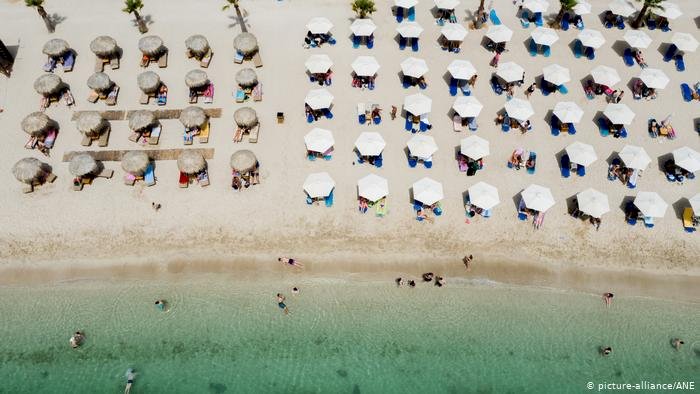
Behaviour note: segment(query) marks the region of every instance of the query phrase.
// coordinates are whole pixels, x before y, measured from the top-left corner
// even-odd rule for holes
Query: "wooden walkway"
[[[123,155],[133,150],[102,150],[98,151],[69,151],[64,154],[62,160],[64,162],[69,162],[76,154],[86,153],[100,161],[121,161]],[[143,150],[138,150],[146,153],[151,160],[176,160],[181,152],[186,149],[145,149]],[[199,151],[203,155],[205,159],[212,159],[214,156],[214,148],[194,148],[189,150]]]
[[[111,121],[128,120],[130,114],[137,110],[106,110],[104,111],[100,111],[101,116],[105,119]],[[180,109],[158,109],[152,111],[157,119],[178,119],[182,110]],[[209,118],[220,118],[222,110],[221,108],[211,108],[203,110]],[[76,120],[81,112],[89,112],[87,111],[75,111],[70,120]]]

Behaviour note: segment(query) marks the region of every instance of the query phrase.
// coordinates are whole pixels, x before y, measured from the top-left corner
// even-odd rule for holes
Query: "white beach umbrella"
[[[454,60],[446,67],[454,79],[467,80],[471,78],[477,72],[475,68],[472,63],[466,60]]]
[[[427,177],[426,176],[413,184],[413,194],[414,200],[427,205],[431,205],[443,199],[444,198],[443,187],[441,183]]]
[[[565,148],[571,162],[587,167],[598,159],[594,149],[592,145],[587,144],[576,141]]]
[[[333,95],[324,88],[310,90],[305,99],[305,103],[315,110],[329,108],[333,100]]]
[[[697,49],[699,44],[697,39],[693,35],[686,33],[677,32],[672,35],[671,42],[676,45],[678,49],[684,51],[689,52],[693,52]]]
[[[420,36],[424,29],[416,22],[402,22],[396,29],[399,34],[403,37],[408,38],[416,38]]]
[[[416,134],[407,142],[407,146],[409,150],[410,155],[423,159],[430,158],[438,149],[436,142],[432,136],[427,136],[423,134]]]
[[[325,152],[333,146],[335,142],[331,131],[324,129],[318,128],[314,128],[304,136],[304,139],[307,150],[321,153]]]
[[[374,174],[370,174],[358,180],[358,195],[372,202],[375,202],[385,197],[389,194],[388,183],[387,179]]]
[[[549,6],[549,2],[545,0],[525,0],[522,4],[523,7],[528,9],[533,12],[546,12]]]
[[[435,6],[439,9],[452,10],[457,6],[460,4],[459,0],[434,0]]]
[[[645,217],[655,217],[659,218],[664,216],[667,209],[668,205],[656,192],[639,192],[635,198],[633,203],[641,212]]]
[[[583,109],[580,108],[576,103],[572,102],[558,102],[555,106],[553,110],[553,114],[563,123],[578,123],[581,119],[584,113]]]
[[[700,193],[699,193],[694,196],[688,199],[695,216],[700,216]]]
[[[524,68],[514,62],[503,62],[498,65],[496,72],[496,74],[502,78],[507,82],[520,81],[524,72]]]
[[[670,80],[664,72],[659,69],[651,68],[644,68],[640,73],[639,77],[644,83],[647,87],[657,89],[662,89],[666,87]]]
[[[531,32],[531,36],[535,43],[542,45],[546,45],[550,46],[558,40],[559,38],[558,34],[551,28],[545,27],[538,27]]]
[[[595,48],[596,49],[602,46],[606,41],[603,35],[600,31],[586,28],[579,33],[577,37],[581,42],[583,46]]]
[[[452,107],[461,117],[474,117],[478,116],[484,106],[473,96],[459,96],[455,101]]]
[[[623,104],[619,104],[609,103],[606,107],[603,113],[613,124],[620,124],[627,125],[631,123],[635,116],[635,114],[627,105]]]
[[[468,188],[469,200],[471,204],[483,209],[488,210],[499,204],[500,202],[499,194],[497,188],[485,182],[478,182]]]
[[[571,80],[570,73],[569,69],[561,66],[557,64],[550,64],[550,65],[543,67],[543,76],[545,80],[555,85],[561,85]]]
[[[636,12],[635,7],[627,0],[614,0],[609,4],[609,8],[613,14],[622,16],[623,17],[627,17]]]
[[[321,172],[319,173],[313,173],[307,176],[306,180],[304,181],[303,188],[310,197],[313,198],[325,197],[329,195],[336,185],[334,181],[327,172]]]
[[[660,4],[661,8],[654,11],[654,13],[658,15],[666,18],[670,20],[674,20],[683,15],[683,13],[678,5],[674,3],[667,1],[662,1]]]
[[[517,120],[524,121],[534,114],[533,108],[529,101],[517,98],[513,98],[505,103],[504,107],[509,117],[513,118]]]
[[[477,160],[489,155],[490,151],[489,145],[489,141],[478,136],[473,135],[460,140],[460,153],[472,159]]]
[[[313,34],[325,34],[329,32],[333,28],[333,24],[325,17],[315,17],[308,22],[306,26],[309,31]]]
[[[556,203],[550,189],[536,184],[531,184],[521,192],[521,196],[527,208],[540,212],[544,212],[550,208]]]
[[[375,57],[371,56],[358,56],[353,63],[350,65],[357,76],[374,76],[377,72],[379,70],[380,66]]]
[[[446,23],[441,29],[441,33],[447,40],[452,41],[463,41],[466,36],[468,32],[464,26],[460,24],[456,23]]]
[[[626,145],[618,154],[621,159],[624,163],[626,167],[634,169],[644,170],[648,166],[651,161],[651,159],[645,150],[641,146]]]
[[[604,214],[610,211],[608,196],[607,195],[592,188],[589,188],[576,195],[579,210],[595,218],[599,218]]]
[[[513,31],[504,25],[490,25],[485,35],[494,42],[497,43],[510,41],[513,35]]]
[[[409,57],[400,63],[400,67],[404,75],[416,78],[419,78],[429,71],[428,65],[425,60],[413,57]]]
[[[625,34],[624,33],[623,38],[632,48],[642,48],[642,49],[646,48],[651,44],[652,40],[646,33],[640,30],[627,30]]]
[[[599,65],[591,70],[591,74],[595,82],[599,84],[605,85],[610,87],[614,85],[620,81],[620,77],[616,70],[612,68],[607,66]]]
[[[431,112],[432,100],[426,96],[421,93],[418,93],[405,97],[404,102],[404,109],[408,112],[414,115],[419,116]]]
[[[395,6],[403,8],[411,8],[417,5],[419,1],[415,0],[394,0],[394,2]]]
[[[687,146],[685,146],[680,148],[676,149],[672,152],[675,164],[680,167],[690,172],[694,172],[700,170],[700,153],[697,151]]]
[[[360,155],[365,156],[377,156],[381,154],[386,145],[386,142],[380,134],[376,132],[362,132],[358,137],[355,142],[355,147],[359,150]]]
[[[583,0],[578,0],[576,5],[574,6],[573,11],[578,15],[585,15],[591,13],[592,9],[592,8],[591,4]]]
[[[305,63],[305,66],[309,72],[313,74],[326,73],[330,69],[333,64],[333,62],[328,55],[322,54],[316,54],[309,57]]]
[[[370,19],[355,19],[351,25],[350,28],[352,32],[355,36],[369,36],[373,34],[376,29],[375,23]]]

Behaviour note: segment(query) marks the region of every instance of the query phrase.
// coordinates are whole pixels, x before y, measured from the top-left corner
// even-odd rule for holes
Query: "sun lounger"
[[[333,115],[329,108],[325,108],[321,110],[323,114],[327,119],[332,119],[333,117]]]
[[[25,149],[35,149],[38,142],[37,138],[35,137],[29,137],[28,141],[24,144]]]
[[[162,130],[162,126],[160,124],[156,124],[158,125],[153,126],[151,130],[150,136],[148,139],[148,143],[152,145],[154,145],[158,144],[160,135]]]
[[[333,191],[331,191],[329,195],[324,198],[325,206],[328,207],[332,207],[333,203]]]
[[[187,188],[189,184],[189,175],[183,172],[180,172],[179,177],[179,187],[183,188]]]
[[[582,57],[583,53],[583,46],[581,41],[577,39],[574,44],[573,52],[576,58],[578,58]]]
[[[537,55],[538,50],[537,45],[532,38],[529,41],[529,47],[528,45],[529,53],[532,57],[533,57]]]
[[[259,134],[260,124],[258,123],[249,130],[249,135],[248,142],[251,143],[257,143]]]
[[[689,207],[684,208],[682,219],[683,217],[683,223],[685,231],[690,233],[695,231],[696,229],[693,223],[693,208]]]
[[[352,38],[352,42],[353,48],[359,48],[360,44],[360,37],[353,34]]]
[[[44,144],[45,148],[50,149],[52,149],[56,139],[58,132],[56,129],[49,129],[46,135],[44,140]]]
[[[202,187],[208,186],[211,184],[210,183],[207,170],[206,169],[197,175],[197,180],[201,188]]]
[[[570,175],[570,171],[571,163],[568,154],[564,154],[561,158],[560,164],[561,176],[567,179]]]
[[[583,177],[581,176],[585,176],[586,173],[585,168],[583,165],[578,164],[577,167],[577,175]]]
[[[633,56],[630,48],[629,47],[625,49],[623,53],[623,58],[625,65],[629,66],[627,67],[632,67],[634,64]]]
[[[543,17],[541,12],[536,12],[534,13],[535,21],[535,25],[538,27],[542,27],[543,25]]]
[[[568,92],[568,88],[563,84],[561,85],[559,85],[558,89],[561,94],[567,94]]]
[[[561,27],[563,31],[568,31],[570,22],[570,17],[569,13],[565,13],[561,21]]]
[[[91,103],[95,103],[98,101],[99,97],[99,95],[96,91],[92,90],[91,89],[90,93],[87,98],[87,101]]]
[[[449,92],[451,96],[455,96],[457,95],[458,87],[458,82],[455,78],[451,78],[450,80],[449,87]]]
[[[558,136],[560,133],[561,124],[558,118],[554,115],[553,114],[550,120],[550,124],[551,134],[554,136]]]
[[[92,138],[89,136],[84,134],[81,140],[81,145],[84,146],[90,146],[92,142]]]
[[[365,104],[363,103],[359,103],[357,104],[358,122],[359,124],[364,125],[366,122],[366,111]]]
[[[411,7],[408,9],[408,13],[407,17],[409,21],[415,21],[415,7]]]
[[[665,53],[663,59],[666,63],[673,59],[676,54],[678,49],[676,45],[674,44],[670,44]]]
[[[114,56],[109,59],[109,63],[112,70],[114,70],[119,69],[120,65],[120,61],[119,57],[115,56]]]
[[[139,102],[141,104],[146,105],[148,104],[150,99],[150,95],[146,94],[147,93],[142,93],[140,97]]]
[[[380,217],[384,217],[388,212],[388,208],[387,204],[385,200],[380,200],[380,201],[374,204],[375,212],[375,216]]]
[[[63,71],[66,72],[70,72],[73,70],[75,58],[75,55],[71,49],[64,54],[63,59]]]
[[[472,131],[477,131],[478,127],[478,125],[476,121],[476,117],[471,117],[468,124],[468,128]]]
[[[107,129],[103,131],[97,139],[99,148],[100,147],[106,147],[108,144],[111,128],[107,126]]]
[[[253,88],[252,92],[252,96],[254,101],[261,101],[262,99],[263,92],[262,91],[262,85],[260,82]],[[213,91],[213,84],[212,86],[212,93]],[[213,97],[213,92],[212,95]]]
[[[400,50],[404,50],[405,49],[407,44],[407,40],[405,37],[401,36],[399,38],[399,48]]]
[[[645,216],[643,219],[646,228],[653,228],[654,226],[653,218],[652,217]]]
[[[260,55],[259,51],[255,51],[257,52],[252,56],[252,60],[255,67],[258,68],[263,66],[262,60]]]
[[[208,68],[210,63],[213,56],[213,52],[210,48],[205,55],[204,55],[200,61],[200,67],[204,68]]]
[[[412,131],[413,127],[412,120],[411,122],[410,115],[407,115],[405,122],[405,130],[408,131]]]
[[[493,25],[500,25],[501,23],[500,19],[498,17],[495,9],[491,9],[489,13],[489,18],[491,21]]]
[[[366,38],[366,44],[368,49],[372,49],[374,45],[374,36],[373,34]]]
[[[595,52],[594,48],[590,47],[587,47],[585,50],[585,54],[588,59],[590,60],[594,60],[595,58]]]
[[[165,51],[158,59],[158,67],[161,68],[166,68],[167,66],[168,55],[168,51]]]
[[[524,28],[529,28],[529,15],[528,11],[524,10],[525,11],[522,11],[520,19],[521,26]]]
[[[129,173],[126,173],[123,178],[124,182],[124,184],[128,186],[132,186],[135,184],[136,178],[133,174]]]
[[[413,157],[408,157],[408,164],[410,168],[415,168],[417,164],[417,158]]]
[[[685,83],[684,83],[680,85],[682,94],[684,101],[688,102],[692,101],[692,91],[689,85]]]
[[[545,57],[549,57],[551,54],[551,47],[547,45],[542,45],[543,53],[543,54]]]
[[[462,117],[457,114],[455,114],[452,119],[453,121],[453,130],[456,132],[461,132],[462,130]]]
[[[419,44],[418,39],[419,38],[416,37],[412,38],[412,51],[415,52],[419,51]]]
[[[508,115],[506,114],[502,123],[501,126],[503,132],[509,132],[510,130],[510,119]]]
[[[109,106],[113,106],[116,105],[119,91],[119,87],[115,84],[105,100],[105,104]]]
[[[530,174],[534,174],[536,170],[536,154],[534,151],[530,151],[529,160],[531,160],[532,161],[534,165],[531,167],[527,168],[527,172]]]
[[[632,174],[629,178],[627,183],[627,187],[631,189],[637,188],[636,187],[639,176],[639,170],[635,169]]]
[[[43,66],[43,70],[46,72],[53,72],[57,64],[56,60],[54,58],[50,57],[48,57],[47,61]]]
[[[605,118],[601,117],[602,118],[598,118],[597,122],[599,127],[600,134],[605,137],[609,135],[610,131],[609,129],[608,122]]]
[[[655,30],[657,26],[656,20],[654,20],[649,14],[649,18],[645,21],[646,25],[649,30]]]
[[[95,175],[97,177],[106,178],[108,179],[112,177],[114,172],[114,170],[103,168],[102,169],[99,173]]]
[[[684,59],[682,54],[676,54],[674,58],[677,71],[681,72],[685,71]]]

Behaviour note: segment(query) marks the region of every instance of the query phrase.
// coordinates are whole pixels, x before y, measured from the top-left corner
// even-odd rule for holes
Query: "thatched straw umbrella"
[[[69,164],[69,172],[75,176],[81,177],[92,173],[96,172],[98,168],[98,163],[93,157],[86,153],[81,153],[74,156],[71,160]]]
[[[165,50],[162,39],[158,36],[152,35],[150,36],[142,37],[139,41],[138,46],[142,53],[149,56],[155,56],[161,54]]]
[[[41,95],[48,96],[57,92],[63,87],[63,82],[60,77],[54,74],[44,74],[35,80],[34,85],[35,90]]]
[[[250,87],[255,86],[258,82],[257,75],[253,69],[249,68],[244,68],[236,73],[236,82],[242,87]]]
[[[257,159],[255,155],[252,151],[248,150],[240,150],[235,152],[231,155],[230,162],[231,168],[241,173],[245,173],[250,171],[254,169],[257,163]]]
[[[142,73],[137,76],[137,82],[138,86],[143,92],[148,94],[153,93],[157,91],[161,84],[160,78],[158,74],[152,71],[147,71]]]
[[[150,161],[149,157],[145,152],[141,151],[129,151],[122,157],[122,161],[121,165],[124,171],[137,176],[143,175]]]
[[[206,72],[196,69],[188,72],[185,77],[185,81],[187,86],[191,88],[197,88],[202,87],[208,84],[209,80]]]
[[[50,40],[45,43],[42,52],[47,55],[53,57],[57,57],[62,55],[69,50],[69,44],[65,40],[56,38]]]
[[[96,137],[106,130],[108,123],[101,115],[98,111],[84,111],[80,112],[76,121],[76,127],[78,131],[89,137]]]
[[[258,120],[256,111],[250,107],[243,107],[236,110],[234,114],[234,119],[237,125],[244,128],[250,128],[258,124]]]
[[[22,120],[21,125],[22,129],[28,134],[32,136],[37,137],[45,134],[48,128],[53,122],[48,116],[41,112],[33,112],[27,116]]]
[[[197,173],[206,167],[206,162],[203,156],[199,151],[191,150],[183,150],[180,154],[177,160],[177,164],[180,171],[189,174]]]
[[[209,49],[209,44],[207,40],[204,36],[200,35],[192,35],[185,40],[185,44],[187,49],[194,54],[201,56],[206,54]]]
[[[184,108],[181,112],[179,119],[184,126],[188,128],[199,127],[203,125],[207,120],[207,115],[201,107],[195,106],[191,106]]]
[[[103,58],[107,58],[117,53],[118,48],[116,40],[109,36],[98,36],[91,42],[90,47],[91,51],[97,56]]]
[[[235,37],[234,42],[234,48],[239,52],[244,55],[251,55],[255,53],[258,49],[258,45],[256,37],[250,33],[244,32]]]
[[[26,157],[16,162],[12,168],[12,173],[18,181],[29,184],[33,184],[37,180],[41,178],[49,172],[48,165],[35,158]]]
[[[133,112],[129,118],[129,128],[133,131],[137,131],[142,130],[152,125],[157,121],[153,112],[148,110],[138,110]]]
[[[107,74],[103,72],[98,72],[93,74],[88,78],[87,83],[89,88],[99,92],[103,92],[109,90],[113,86],[113,82],[112,82]]]

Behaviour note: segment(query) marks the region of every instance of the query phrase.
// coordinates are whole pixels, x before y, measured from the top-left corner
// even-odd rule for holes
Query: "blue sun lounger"
[[[457,84],[458,84],[457,80],[455,78],[451,78],[450,80],[449,87],[449,92],[451,96],[456,96],[458,92],[458,88]]]
[[[657,26],[656,22],[657,21],[651,18],[650,18],[646,20],[646,22],[647,28],[650,30],[655,30]]]
[[[404,89],[408,89],[411,85],[411,78],[407,76],[404,75],[402,80],[402,84]]]
[[[537,45],[534,41],[535,40],[531,38],[529,44],[529,55],[533,57],[537,55],[538,50]]]
[[[489,13],[489,17],[493,25],[500,25],[501,23],[500,19],[499,19],[495,10],[496,9],[491,9]]]
[[[543,54],[545,57],[549,57],[551,54],[551,47],[548,45],[542,45],[543,53]]]
[[[408,20],[411,21],[415,21],[415,7],[412,7],[408,9]]]
[[[424,159],[423,164],[426,169],[428,169],[432,168],[432,161],[430,160],[425,160]]]
[[[583,177],[581,176],[585,176],[585,166],[578,164],[577,167],[577,175]]]
[[[501,86],[495,78],[492,78],[491,81],[491,85],[493,90],[497,95],[501,95],[503,92],[503,90]]]
[[[412,51],[415,52],[419,51],[419,44],[417,36],[412,39]]]
[[[535,25],[539,27],[543,26],[543,20],[542,13],[540,12],[536,12],[535,14],[534,12],[535,20]]]
[[[594,60],[595,58],[595,49],[591,47],[587,47],[585,51],[585,53],[588,59],[590,60]]]
[[[630,48],[629,47],[624,50],[623,55],[623,59],[626,66],[631,67],[635,64],[634,63],[632,52]]]
[[[625,27],[625,25],[624,20],[622,16],[618,15],[616,21],[616,26],[619,30],[623,30]]]
[[[574,124],[575,123],[568,123],[568,132],[571,136],[572,135],[576,134],[576,130]]]
[[[478,125],[476,121],[476,117],[471,117],[468,124],[468,128],[472,131],[477,131],[478,127]]]
[[[324,115],[327,119],[332,119],[333,117],[333,115],[330,109],[326,108],[322,111]]]
[[[461,90],[463,95],[466,96],[470,96],[471,94],[471,89],[469,84],[465,82],[465,83],[460,86],[460,90]]]
[[[563,31],[568,31],[570,22],[570,17],[569,13],[565,13],[561,21],[561,26]]]
[[[400,23],[403,21],[404,15],[404,8],[400,7],[396,7],[396,20],[399,24]]]
[[[326,207],[332,207],[333,203],[333,192],[332,190],[328,196],[324,198]]]
[[[155,184],[156,183],[155,179],[154,170],[154,165],[151,163],[149,163],[146,168],[144,175],[144,181],[147,186],[151,186]]]
[[[560,133],[560,122],[558,118],[554,115],[551,116],[550,122],[551,134],[554,136],[558,136]]]
[[[529,19],[529,15],[528,11],[525,10],[521,12],[520,22],[523,28],[529,28],[529,23],[530,25]]]
[[[663,59],[666,63],[673,59],[676,54],[678,49],[676,45],[675,44],[671,44],[667,49],[664,55]]]
[[[682,54],[677,54],[674,58],[677,71],[681,72],[685,71],[684,59]]]
[[[532,166],[534,167],[528,168],[527,167],[527,172],[530,174],[534,174],[536,170],[536,153],[533,151],[531,151],[529,156],[529,160],[532,160],[535,165]]]
[[[692,92],[688,84],[684,83],[680,85],[682,94],[684,101],[689,102],[692,100]]]
[[[577,39],[574,44],[573,52],[575,57],[578,58],[582,57],[583,53],[583,46],[581,41]]]
[[[399,48],[400,50],[404,50],[405,49],[407,44],[407,40],[405,37],[401,36],[399,38]]]
[[[605,136],[604,137],[608,136],[610,132],[608,124],[606,119],[602,117],[597,120],[601,136]]]
[[[417,159],[414,157],[408,157],[408,163],[409,167],[414,168],[416,167],[417,163]]]
[[[353,34],[352,40],[353,44],[353,48],[359,48],[360,44],[360,37]]]
[[[426,132],[428,129],[428,124],[425,123],[421,120],[419,124],[419,130],[422,132]]]
[[[372,33],[367,39],[367,47],[368,49],[372,49],[374,45],[374,37]]]
[[[411,131],[413,130],[413,126],[412,122],[410,118],[410,115],[407,115],[405,123],[405,130],[407,131]]]
[[[560,164],[561,168],[560,167],[562,177],[566,178],[570,177],[570,167],[571,163],[568,154],[564,154],[561,158]]]

